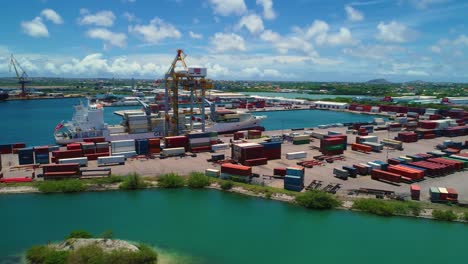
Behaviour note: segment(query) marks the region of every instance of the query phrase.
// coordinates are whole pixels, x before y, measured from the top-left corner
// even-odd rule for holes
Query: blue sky
[[[178,47],[186,50],[188,65],[208,67],[208,76],[213,79],[256,80],[342,81],[364,81],[376,78],[385,78],[391,81],[409,81],[414,80],[468,82],[468,2],[460,0],[387,0],[326,1],[318,0],[134,0],[87,0],[73,1],[51,0],[21,0],[2,3],[3,12],[0,18],[0,76],[13,76],[8,70],[8,54],[13,53],[31,76],[70,77],[162,78]]]

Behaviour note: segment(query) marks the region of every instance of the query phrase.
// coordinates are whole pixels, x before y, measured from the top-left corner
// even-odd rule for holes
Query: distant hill
[[[390,82],[385,79],[372,79],[374,80],[370,80],[365,83],[372,84],[388,84],[392,83]]]

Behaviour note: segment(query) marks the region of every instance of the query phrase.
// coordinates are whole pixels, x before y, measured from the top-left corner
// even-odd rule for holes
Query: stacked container
[[[411,185],[410,186],[411,199],[413,200],[420,200],[420,192],[421,190],[419,186],[414,184],[413,184]]]
[[[127,117],[128,123],[129,133],[143,133],[148,132],[148,120],[146,115],[144,114],[141,114],[137,115],[128,115]]]
[[[256,143],[242,143],[240,144],[233,144],[232,149],[231,156],[233,160],[244,165],[251,166],[255,166],[267,164],[267,159],[264,154],[264,146]]]
[[[248,139],[256,139],[261,138],[262,134],[262,131],[258,130],[248,130],[248,136],[247,134]]]
[[[408,143],[417,142],[418,140],[418,134],[417,134],[413,132],[401,132],[399,133],[398,134],[398,140],[402,141],[403,142]]]
[[[95,154],[96,152],[96,148],[95,143],[91,142],[85,142],[81,143],[81,149],[82,149],[84,154]]]
[[[405,167],[402,165],[389,165],[388,167],[388,171],[393,173],[398,174],[407,178],[409,178],[412,180],[420,180],[424,178],[424,171],[411,168]]]
[[[264,147],[264,157],[268,159],[269,160],[281,159],[281,142],[261,142],[263,143],[259,143]]]
[[[35,163],[38,164],[48,164],[50,163],[49,148],[48,146],[42,146],[40,147],[34,147],[34,155]]]
[[[221,165],[221,178],[226,179],[231,179],[231,180],[247,182],[250,180],[250,176],[252,175],[252,168],[248,166],[239,165],[228,163],[226,163]]]
[[[67,144],[66,148],[68,149],[66,150],[81,150],[81,144],[79,143],[71,143]]]
[[[145,155],[145,156],[149,154],[149,148],[148,139],[136,139],[135,142],[135,150],[138,155]]]
[[[170,137],[166,137],[164,138],[165,148],[181,148],[181,147],[185,148],[185,151],[188,151],[189,146],[189,142],[187,137],[185,136],[172,136]]]
[[[20,148],[22,149],[18,149],[18,155],[19,165],[35,164],[34,163],[34,149],[32,148]]]
[[[285,168],[274,168],[273,173],[273,175],[278,176],[282,176],[282,177],[286,176],[287,169]]]
[[[149,154],[159,154],[161,150],[160,143],[160,139],[158,138],[151,138],[149,139],[148,140],[148,148]]]
[[[293,136],[292,141],[293,139],[293,143],[294,145],[309,144],[310,142],[310,136],[308,135],[299,135],[297,136]]]
[[[190,150],[193,152],[211,151],[211,145],[217,143],[217,132],[193,132],[195,133],[191,133],[187,134]]]
[[[133,140],[121,140],[117,141],[111,141],[111,146],[112,156],[118,155],[122,155],[126,157],[126,158],[130,157],[138,155],[137,154],[135,150],[135,141]]]
[[[60,151],[62,150],[53,151],[52,154],[52,162],[54,162],[58,163],[59,159],[83,157],[83,154],[81,149],[75,149],[73,150],[66,150]]]
[[[95,143],[96,145],[96,153],[105,153],[109,154],[109,143],[107,142],[97,142]]]
[[[386,171],[378,169],[373,169],[371,172],[371,179],[392,182],[396,183],[400,183],[401,181],[402,176],[399,174]]]
[[[320,152],[325,155],[341,155],[346,148],[347,146],[347,136],[345,135],[342,135],[338,136],[328,136],[320,141]]]
[[[304,181],[305,171],[304,167],[298,166],[294,166],[290,167],[286,167],[286,174],[284,177],[284,189],[293,191],[297,191],[300,192],[304,187]]]

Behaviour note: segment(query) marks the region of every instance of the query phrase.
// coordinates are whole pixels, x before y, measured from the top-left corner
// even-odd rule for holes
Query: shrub
[[[143,179],[138,174],[134,173],[129,175],[128,175],[120,185],[119,187],[120,189],[129,190],[143,189],[147,187],[147,185]]]
[[[52,193],[61,192],[68,193],[77,192],[81,192],[86,190],[86,188],[85,184],[81,181],[77,179],[70,179],[66,180],[59,180],[47,181],[43,181],[38,184],[38,188],[40,192],[47,193]]]
[[[158,257],[157,253],[147,246],[143,245],[138,245],[139,250],[138,252],[124,251],[113,251],[105,256],[105,260],[104,263],[121,264],[146,264],[157,263],[157,259]]]
[[[92,264],[98,264],[105,263],[104,260],[105,254],[102,248],[96,245],[90,245],[82,247],[70,252],[67,261],[67,263],[79,264],[83,263]]]
[[[229,190],[233,187],[233,183],[229,181],[224,181],[226,182],[222,182],[220,186],[222,190]]]
[[[304,193],[299,194],[295,199],[298,204],[307,208],[324,210],[325,209],[331,209],[341,205],[341,202],[337,198],[330,194],[322,191],[312,190],[313,191],[308,191]]]
[[[54,250],[46,246],[33,246],[33,247],[29,249],[26,253],[26,259],[27,259],[29,263],[36,264],[63,264],[67,263],[67,259],[69,254],[67,251],[60,251]]]
[[[77,238],[83,238],[87,239],[88,238],[92,238],[93,236],[92,234],[84,230],[73,230],[66,238],[66,239]]]
[[[432,215],[436,220],[449,221],[453,221],[457,219],[458,218],[456,213],[455,213],[451,210],[445,210],[447,211],[436,209],[432,211]]]
[[[105,231],[101,234],[98,236],[101,238],[108,239],[112,239],[113,237],[113,231],[111,230],[107,230]]]
[[[372,199],[359,199],[355,201],[354,202],[352,208],[355,209],[360,210],[374,214],[384,216],[391,216],[395,214],[395,208],[388,203],[382,200]]]
[[[173,173],[169,173],[171,174],[165,174],[159,177],[158,181],[158,185],[163,188],[179,188],[184,186],[185,184],[185,179],[177,174]]]
[[[265,198],[267,199],[271,199],[272,195],[273,194],[269,191],[266,191],[265,194]]]
[[[210,185],[211,181],[209,177],[206,176],[201,173],[197,172],[192,172],[188,178],[187,183],[187,185],[191,188],[203,188]]]
[[[462,215],[462,220],[467,221],[468,221],[468,212],[464,212],[463,217]]]

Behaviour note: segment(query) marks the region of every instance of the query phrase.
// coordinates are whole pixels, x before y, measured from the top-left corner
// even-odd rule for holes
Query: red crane
[[[20,97],[26,97],[27,95],[26,91],[25,84],[29,82],[29,77],[26,72],[21,66],[12,53],[10,60],[10,72],[11,70],[12,66],[14,70],[18,79],[18,83],[22,84],[21,85],[21,92]]]

